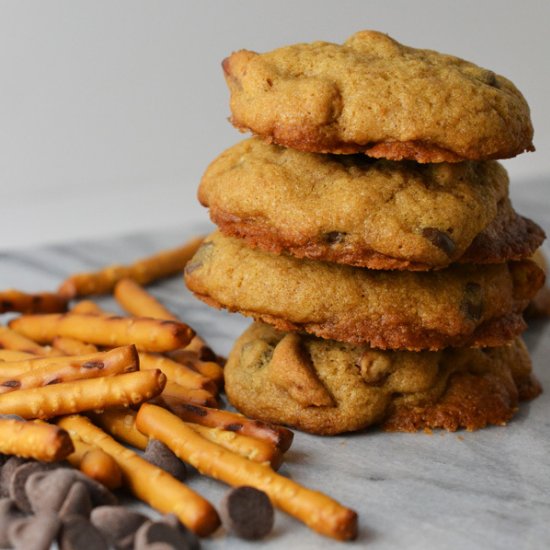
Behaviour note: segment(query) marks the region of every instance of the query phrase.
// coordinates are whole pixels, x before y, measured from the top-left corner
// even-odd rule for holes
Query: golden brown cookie
[[[222,63],[231,96],[232,123],[241,130],[249,130],[269,141],[304,151],[327,153],[364,153],[372,157],[396,160],[410,159],[419,162],[451,162],[512,157],[524,151],[534,151],[532,143],[533,132],[528,104],[510,80],[461,59],[429,50],[416,49],[402,45],[386,35],[375,31],[361,31],[351,36],[343,45],[321,42],[288,46],[263,54],[242,50],[234,53]]]
[[[210,216],[224,234],[245,239],[248,244],[278,254],[284,252],[300,257],[336,262],[375,269],[425,270],[444,267],[455,261],[471,263],[498,263],[530,257],[544,239],[544,232],[534,223],[516,214],[508,198],[508,177],[503,167],[495,161],[427,164],[369,159],[363,155],[325,155],[301,152],[265,143],[258,139],[248,139],[228,149],[211,164],[202,179],[199,189],[199,201],[210,209]]]
[[[206,238],[200,249],[187,265],[185,275],[187,286],[202,300],[215,307],[223,307],[266,322],[282,330],[303,330],[321,337],[354,343],[368,343],[373,347],[385,349],[433,350],[451,346],[498,346],[510,340],[526,327],[520,314],[545,279],[542,272],[531,260],[484,266],[458,265],[442,270],[426,272],[380,271],[275,255],[245,246],[242,241],[215,233]]]
[[[504,425],[517,410],[518,400],[536,397],[540,392],[540,386],[532,374],[529,356],[522,341],[517,339],[508,345],[485,349],[465,348],[419,353],[374,350],[366,346],[357,346],[295,333],[281,332],[261,323],[254,323],[236,342],[225,368],[225,387],[230,402],[244,414],[265,421],[286,424],[308,432],[326,435],[358,430],[377,423],[391,431],[414,431],[424,428],[441,428],[454,431],[460,428],[471,430],[482,428],[489,424]]]

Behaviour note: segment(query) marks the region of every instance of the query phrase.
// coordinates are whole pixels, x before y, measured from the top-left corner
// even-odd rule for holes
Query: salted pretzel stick
[[[140,349],[151,351],[169,351],[186,345],[192,338],[194,334],[193,330],[183,323],[142,318],[107,317],[96,315],[68,313],[62,314],[24,315],[14,319],[9,324],[10,328],[23,335],[40,343],[51,343],[56,336],[66,336],[96,345],[113,347],[134,344]]]
[[[5,362],[19,361],[36,357],[36,355],[16,350],[0,349],[0,361]]]
[[[116,284],[114,295],[120,306],[131,315],[176,321],[181,320],[137,283],[129,279],[123,279]],[[223,369],[216,363],[212,361],[201,361],[201,354],[205,349],[209,349],[205,342],[197,334],[185,349],[175,351],[171,358],[195,370],[201,374],[215,381],[219,386],[223,381]],[[175,355],[183,351],[182,355]],[[211,355],[215,358],[214,354],[210,351]]]
[[[292,443],[293,437],[293,432],[283,427],[274,425],[251,419],[237,413],[191,404],[172,405],[167,403],[169,410],[186,422],[192,422],[204,426],[217,428],[268,441],[277,447],[283,453],[289,449]]]
[[[130,278],[141,284],[148,284],[158,279],[174,275],[183,270],[186,264],[199,247],[205,237],[201,236],[192,239],[182,246],[174,249],[163,251],[159,253],[142,259],[130,265],[112,265],[96,272],[75,274],[66,279],[59,288],[59,293],[71,297],[110,293],[117,282],[123,278]]]
[[[49,347],[45,347],[41,346],[36,342],[7,327],[0,326],[0,347],[9,350],[19,351],[35,355],[45,356],[48,355],[57,354]]]
[[[41,293],[28,293],[13,289],[9,289],[4,291],[0,291],[0,313],[9,312],[19,312],[28,314],[33,313],[60,313],[66,311],[68,299],[56,293],[45,292]]]
[[[84,411],[104,409],[110,407],[135,405],[152,398],[160,394],[166,381],[166,377],[159,371],[137,372],[115,376],[70,382],[6,393],[0,396],[0,414],[15,414],[27,419],[36,418],[45,419]]]
[[[357,514],[352,510],[343,506],[336,501],[322,493],[305,488],[294,481],[275,473],[269,466],[252,462],[205,439],[185,424],[182,420],[163,408],[149,404],[142,404],[136,418],[136,426],[141,432],[164,443],[182,460],[186,461],[205,475],[219,479],[233,486],[249,485],[265,492],[275,505],[321,534],[340,540],[347,540],[355,538],[357,534]]]
[[[204,389],[190,389],[168,380],[166,385],[162,393],[159,398],[165,401],[169,401],[174,405],[185,403],[189,403],[212,407],[218,407],[218,402],[215,395]]]
[[[97,347],[91,344],[87,344],[76,339],[62,336],[59,336],[54,338],[52,345],[54,349],[65,355],[82,355],[94,353],[98,351]]]
[[[0,364],[0,395],[16,390],[22,390],[66,382],[114,375],[136,371],[139,367],[137,352],[134,346],[124,346],[107,352],[81,356],[44,357]]]
[[[282,462],[282,453],[273,445],[265,441],[214,428],[210,428],[191,423],[185,423],[191,428],[202,436],[211,441],[250,460],[261,463],[266,462],[270,463],[273,468],[277,469]],[[106,431],[122,442],[129,444],[141,450],[145,449],[149,438],[138,431],[135,425],[136,411],[129,409],[110,409],[99,414],[94,413],[90,415],[93,421],[97,423]]]
[[[67,456],[67,461],[74,467],[80,470],[89,477],[101,483],[106,487],[112,490],[122,487],[122,472],[117,462],[108,454],[98,447],[86,443],[77,436],[73,435],[71,438],[74,446],[74,452]]]
[[[119,444],[99,428],[93,425],[87,418],[79,416],[70,416],[60,420],[58,424],[72,434],[76,434],[85,442],[99,447],[112,456],[122,470],[124,481],[134,495],[162,513],[174,513],[184,525],[200,536],[207,536],[216,530],[220,523],[217,513],[210,503],[202,497],[161,469],[148,462],[129,449]]]
[[[72,440],[66,431],[50,424],[24,421],[12,419],[0,418],[0,454],[14,455],[24,458],[30,458],[47,462],[62,460],[74,451]]]
[[[141,370],[159,369],[165,374],[170,381],[175,382],[189,389],[205,389],[210,392],[216,392],[216,385],[209,379],[201,375],[195,371],[161,355],[149,353],[139,352]]]

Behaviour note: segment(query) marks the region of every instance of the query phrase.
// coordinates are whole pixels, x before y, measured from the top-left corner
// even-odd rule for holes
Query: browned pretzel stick
[[[45,347],[41,346],[36,342],[28,338],[9,328],[0,325],[0,347],[8,350],[24,352],[34,355],[46,356],[49,355],[59,355],[59,353],[49,347]]]
[[[111,377],[82,380],[17,391],[0,395],[0,414],[14,414],[29,419],[35,418],[46,419],[68,414],[117,406],[124,406],[135,405],[160,395],[167,378],[159,371],[139,371]]]
[[[9,324],[11,329],[40,343],[51,343],[58,336],[65,336],[77,339],[88,343],[110,347],[134,344],[140,349],[156,352],[173,350],[186,345],[192,339],[194,332],[188,325],[171,321],[162,321],[146,318],[135,318],[109,317],[94,315],[68,313],[62,314],[24,315],[12,320]]]
[[[107,376],[136,371],[139,366],[137,352],[134,346],[125,346],[102,353],[95,353],[90,355],[69,357],[65,356],[55,357],[44,357],[4,363],[0,364],[0,394],[16,390],[21,390],[65,382]]]
[[[276,473],[268,466],[250,461],[215,444],[206,440],[186,425],[182,420],[163,408],[149,404],[142,404],[136,418],[136,426],[142,432],[164,443],[181,459],[188,462],[202,473],[223,481],[233,486],[248,485],[264,491],[276,506],[298,519],[319,533],[340,540],[347,540],[355,538],[357,534],[357,514],[326,495],[306,488],[291,480]]]
[[[71,439],[66,431],[50,424],[16,420],[12,419],[0,418],[0,453],[8,455],[14,455],[25,458],[31,458],[42,461],[48,462],[62,460],[72,453],[74,449]]]
[[[113,265],[96,272],[75,274],[66,279],[59,288],[59,293],[71,297],[110,293],[118,281],[123,278],[130,278],[142,284],[148,284],[158,279],[176,274],[182,271],[188,261],[195,253],[205,237],[200,236],[192,239],[183,246],[162,252],[142,259],[130,265]]]
[[[219,517],[211,504],[199,495],[164,471],[148,462],[129,449],[119,444],[99,428],[95,426],[86,418],[79,416],[70,416],[60,420],[59,425],[68,431],[71,435],[75,434],[87,443],[99,447],[112,456],[122,470],[124,482],[136,497],[163,513],[174,513],[182,523],[200,536],[207,536],[217,529],[219,525]]]
[[[286,452],[291,446],[293,438],[293,432],[283,427],[274,425],[251,419],[237,413],[190,404],[174,405],[167,403],[169,410],[185,421],[194,423],[205,426],[219,428],[225,430],[230,431],[268,441],[275,445],[282,453]]]
[[[13,289],[9,289],[4,291],[0,291],[0,313],[9,312],[17,312],[29,314],[32,313],[60,313],[66,311],[67,307],[68,299],[56,293],[43,292],[41,293],[28,293]]]

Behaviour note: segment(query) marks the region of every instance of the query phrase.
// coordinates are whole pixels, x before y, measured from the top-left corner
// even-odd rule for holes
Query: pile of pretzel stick
[[[175,514],[181,522],[199,536],[210,536],[221,524],[215,507],[188,486],[142,458],[140,452],[152,438],[161,441],[182,460],[206,475],[233,486],[252,486],[265,492],[273,504],[321,534],[340,540],[354,539],[357,533],[357,514],[323,493],[306,488],[276,472],[292,442],[293,433],[286,428],[260,422],[220,408],[219,392],[223,389],[223,359],[216,355],[193,329],[179,319],[143,287],[159,279],[179,274],[203,240],[199,237],[174,250],[165,251],[125,266],[109,266],[97,272],[76,274],[64,281],[57,292],[31,294],[15,290],[0,291],[0,311],[21,313],[0,328],[0,415],[16,415],[25,421],[0,419],[0,453],[47,461],[68,459],[71,464],[112,489],[122,484],[138,498],[160,512]],[[122,316],[103,310],[89,297],[111,293],[127,315]]]

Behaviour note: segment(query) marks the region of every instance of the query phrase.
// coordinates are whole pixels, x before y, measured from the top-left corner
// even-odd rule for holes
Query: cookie
[[[317,259],[376,269],[424,270],[444,267],[455,261],[471,263],[498,263],[530,257],[544,239],[544,232],[535,223],[516,214],[508,198],[508,177],[503,167],[495,161],[429,164],[368,159],[363,155],[325,155],[301,152],[267,144],[258,139],[248,139],[228,149],[209,166],[199,186],[199,201],[210,209],[210,216],[224,234],[245,239],[248,244],[278,254],[285,252],[301,258]]]
[[[471,348],[450,349],[434,352],[380,351],[371,348],[321,339],[308,335],[278,331],[262,323],[255,323],[236,341],[225,368],[225,389],[230,402],[246,415],[266,421],[286,424],[307,432],[326,435],[358,430],[377,424],[394,431],[414,431],[425,428],[441,428],[452,431],[462,428],[470,430],[482,428],[489,424],[500,425],[510,420],[516,411],[519,398],[534,398],[540,391],[540,386],[532,374],[528,353],[520,338],[505,346],[481,349]],[[326,397],[322,404],[318,399],[323,393]]]
[[[214,307],[223,307],[268,323],[282,330],[303,330],[321,337],[357,344],[368,343],[373,347],[384,349],[434,350],[452,346],[498,346],[510,340],[525,328],[521,312],[543,282],[544,274],[531,260],[491,265],[456,265],[443,270],[425,272],[393,271],[377,271],[331,263],[297,259],[290,256],[278,256],[245,246],[240,240],[214,233],[206,239],[200,249],[187,265],[185,272],[186,285],[201,299]]]
[[[534,149],[532,142],[533,132],[528,104],[518,90],[508,79],[459,58],[432,51],[408,47],[379,32],[366,30],[354,34],[342,45],[324,42],[292,45],[262,54],[246,50],[236,51],[222,63],[230,94],[231,121],[240,131],[248,130],[271,142],[304,151],[326,153],[364,153],[372,157],[396,160],[410,159],[421,163],[506,158]]]

